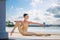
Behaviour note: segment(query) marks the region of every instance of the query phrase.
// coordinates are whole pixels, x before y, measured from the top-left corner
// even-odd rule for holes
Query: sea
[[[49,27],[28,27],[27,31],[30,32],[38,32],[43,33],[54,34],[60,34],[60,27],[56,26],[55,27],[53,26]],[[6,32],[11,32],[11,30],[15,27],[6,27]],[[18,32],[18,28],[16,28],[14,32]]]

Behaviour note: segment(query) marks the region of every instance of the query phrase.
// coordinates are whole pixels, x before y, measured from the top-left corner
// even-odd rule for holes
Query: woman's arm
[[[34,22],[29,22],[29,24],[39,24],[40,26],[40,23]]]
[[[11,36],[14,31],[17,26],[19,28],[21,24],[22,21],[15,21],[16,23],[12,31],[11,32]],[[18,29],[18,31],[19,31],[19,30]]]
[[[17,26],[16,23],[14,27],[12,30],[10,35],[12,35],[12,34]]]
[[[12,35],[12,34],[17,26],[18,26],[18,24],[17,22],[12,30],[10,35]]]
[[[35,22],[29,22],[29,24],[37,24],[41,26],[44,26],[44,24],[42,24]]]

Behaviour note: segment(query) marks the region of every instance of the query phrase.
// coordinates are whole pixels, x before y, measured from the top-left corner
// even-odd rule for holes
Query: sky
[[[16,21],[16,20],[19,21],[19,20],[23,20],[23,14],[26,13],[29,15],[29,21],[39,22],[39,23],[42,23],[45,22],[46,24],[60,24],[60,9],[58,10],[57,8],[59,7],[60,8],[60,0],[6,0],[6,21],[12,21],[13,22],[13,21]],[[57,12],[56,9],[57,9]],[[53,12],[54,9],[54,12]],[[58,22],[56,23],[56,22]],[[48,11],[47,11],[48,10]],[[51,10],[52,10],[52,11]],[[55,12],[55,13],[54,12]],[[59,12],[59,13],[58,12]]]

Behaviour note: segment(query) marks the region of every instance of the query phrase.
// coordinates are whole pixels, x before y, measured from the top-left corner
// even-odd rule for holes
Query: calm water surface
[[[60,27],[28,27],[28,32],[39,32],[50,33],[56,34],[60,34]],[[12,27],[6,27],[6,31],[8,32],[12,32],[10,31],[14,28]],[[15,32],[18,32],[18,28],[17,29],[16,27]]]

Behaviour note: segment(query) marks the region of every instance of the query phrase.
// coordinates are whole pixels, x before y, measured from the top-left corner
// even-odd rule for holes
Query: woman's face
[[[23,18],[28,19],[30,17],[27,15]]]

